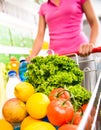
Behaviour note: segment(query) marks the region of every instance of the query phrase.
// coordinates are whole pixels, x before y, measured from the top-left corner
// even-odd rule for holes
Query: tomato
[[[93,116],[89,115],[86,125],[85,130],[91,130],[92,122],[92,117]]]
[[[61,98],[70,99],[70,95],[68,91],[63,88],[56,88],[54,89],[50,92],[49,97],[50,101],[55,100],[53,99]]]
[[[91,116],[94,116],[96,112],[96,107],[94,105],[91,111]]]
[[[66,124],[62,125],[62,126],[57,129],[59,130],[77,130],[78,126],[77,125],[69,124]]]
[[[74,109],[73,106],[70,101],[69,101],[65,99],[58,99],[51,101],[47,108],[47,115],[48,119],[53,125],[57,126],[64,125],[62,124],[67,123],[71,121],[73,117],[74,113]]]
[[[87,108],[88,104],[83,104],[79,110],[80,111],[85,112],[86,108]]]
[[[84,113],[86,109],[88,104],[83,104],[81,108],[82,108],[82,109]]]
[[[74,115],[74,119],[73,117],[74,121],[73,119],[73,124],[78,125],[79,125],[80,122],[82,118],[82,113],[77,111]]]
[[[90,114],[91,114],[92,119],[92,123],[93,122],[95,115],[96,111],[96,107],[94,105],[93,107]]]

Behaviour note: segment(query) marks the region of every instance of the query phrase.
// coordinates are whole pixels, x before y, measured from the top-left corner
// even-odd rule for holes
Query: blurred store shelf
[[[29,54],[30,53],[30,49],[28,48],[23,47],[25,48],[18,47],[16,47],[14,46],[15,47],[9,46],[4,46],[0,45],[0,53],[3,54]]]
[[[92,0],[92,4],[95,11],[95,13],[97,16],[99,20],[100,25],[100,29],[98,38],[97,39],[96,46],[101,46],[101,8],[100,10],[101,6],[101,0]],[[84,15],[84,31],[86,34],[89,39],[90,33],[90,27]]]
[[[92,0],[92,2],[95,12],[98,17],[101,17],[101,0]]]
[[[33,38],[35,38],[37,32],[38,10],[39,9],[39,4],[36,3],[35,0],[5,0],[4,2],[5,2],[5,5],[7,5],[7,3],[10,3],[10,4],[8,4],[8,6],[5,6],[6,7],[6,11],[11,13],[11,14],[8,13],[7,15],[6,12],[0,12],[0,24],[3,24],[4,25],[12,28],[15,28],[19,30],[19,29],[23,31],[25,31],[25,32],[30,31],[32,33]],[[8,53],[11,53],[11,50],[12,50],[12,53],[16,54],[15,53],[27,53],[28,54],[29,53],[29,48],[25,48],[24,50],[23,48],[16,48],[16,47],[12,48],[13,47],[5,48],[5,47],[4,48],[0,46],[0,53],[2,53],[2,51],[6,53],[8,52]],[[101,11],[100,10],[101,7],[100,6],[101,6],[101,0],[92,0],[92,3],[96,14],[99,18],[100,19],[100,25],[101,25]],[[29,15],[29,18],[28,15],[24,15],[24,16],[22,16],[22,19],[20,19],[21,18],[21,14],[20,13],[23,13],[21,12],[20,8],[23,9],[23,12],[25,10],[28,11],[31,14],[31,16]],[[89,27],[88,27],[89,25],[86,22],[84,27],[84,30],[89,38],[89,31],[90,31]],[[49,32],[48,29],[46,29],[46,33],[45,33],[45,39],[44,39],[46,41],[49,42]],[[100,45],[101,46],[101,29],[100,29],[100,34],[98,38],[97,46],[99,46]],[[18,8],[15,9],[15,13],[14,13],[14,10],[11,8],[11,6],[10,6],[11,3],[13,5],[17,7],[19,7],[19,11],[18,11]],[[11,15],[12,13],[14,13],[13,15]],[[28,19],[28,21],[26,20],[25,19]],[[33,21],[32,18],[33,18]],[[18,51],[21,50],[21,51]],[[13,10],[13,12],[12,11]],[[24,18],[26,18],[24,19]],[[23,15],[23,14],[22,14]],[[86,20],[85,20],[86,21]],[[34,22],[33,22],[34,21]],[[0,43],[1,44],[1,43]],[[19,43],[20,44],[20,43]]]

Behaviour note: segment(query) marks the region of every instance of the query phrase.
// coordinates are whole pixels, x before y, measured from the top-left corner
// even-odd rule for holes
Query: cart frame
[[[93,91],[92,90],[92,95],[87,106],[87,107],[81,120],[77,130],[101,130],[101,109],[100,111],[101,107],[101,86],[100,88],[101,84],[101,72],[98,76],[97,73],[99,70],[97,70],[97,69],[96,60],[93,60],[94,62],[96,67],[96,69],[92,70],[89,69],[89,67],[84,69],[84,71],[83,69],[84,73],[88,73],[88,74],[93,71],[97,72],[96,73],[96,77],[95,81],[96,79],[96,84]],[[86,60],[81,62],[79,60],[78,55],[77,53],[73,53],[71,54],[67,54],[67,56],[72,57],[74,56],[75,58],[76,63],[79,65],[81,64],[79,63],[91,62],[92,60]],[[86,127],[89,119],[89,115],[94,116],[93,117],[93,118],[92,122],[89,123],[92,123],[88,125],[91,127],[88,128]],[[93,107],[94,109],[96,106],[96,110],[94,114],[93,112],[93,115],[92,114]],[[84,86],[86,89],[86,81],[85,81],[84,82]],[[91,81],[91,77],[89,77],[90,79]],[[85,78],[84,76],[84,81],[85,79]],[[90,87],[89,90],[91,90]],[[90,85],[91,87],[91,84]]]

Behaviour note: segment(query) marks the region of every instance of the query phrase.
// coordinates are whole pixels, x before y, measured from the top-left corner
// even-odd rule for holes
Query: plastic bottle
[[[14,57],[11,57],[10,60],[10,70],[12,70],[16,71],[17,75],[18,74],[19,64],[20,64],[18,60]]]
[[[15,86],[19,83],[21,82],[17,76],[17,75],[16,71],[9,71],[8,74],[8,81],[6,85],[6,98],[7,100],[13,98],[15,98],[14,91]]]
[[[19,77],[22,82],[26,81],[27,77],[25,77],[25,72],[27,71],[27,67],[28,63],[25,58],[20,58],[19,73]]]

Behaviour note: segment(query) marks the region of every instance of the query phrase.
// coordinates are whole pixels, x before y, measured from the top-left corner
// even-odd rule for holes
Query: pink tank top
[[[57,6],[54,4],[54,0],[49,0],[48,2],[44,2],[41,6],[39,12],[40,15],[44,16],[45,20],[49,30],[50,41],[49,48],[53,50],[56,54],[65,54],[74,52],[78,50],[80,45],[82,44],[86,44],[88,41],[88,40],[86,36],[83,31],[83,13],[82,6],[86,0],[60,0],[60,2],[59,6]]]

